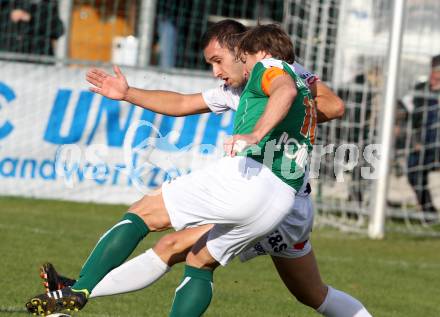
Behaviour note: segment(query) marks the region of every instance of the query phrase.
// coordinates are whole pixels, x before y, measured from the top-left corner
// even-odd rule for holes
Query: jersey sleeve
[[[261,88],[264,93],[264,94],[269,95],[271,85],[272,85],[273,80],[280,76],[287,75],[287,72],[282,69],[278,67],[270,67],[265,70],[262,75],[261,82]]]
[[[294,70],[306,83],[309,87],[321,79],[315,74],[307,70],[300,64],[296,62],[293,65]]]
[[[283,67],[282,61],[277,60],[270,58],[271,59],[266,59],[259,62],[255,65],[251,73],[249,80],[247,84],[247,89],[248,89],[258,96],[265,97],[269,96],[270,87],[273,80],[279,76],[287,74]]]
[[[236,110],[238,106],[241,90],[239,89],[234,89],[229,87],[225,85],[221,85],[221,86],[202,92],[202,96],[206,104],[211,111],[217,114],[223,113],[229,110]]]

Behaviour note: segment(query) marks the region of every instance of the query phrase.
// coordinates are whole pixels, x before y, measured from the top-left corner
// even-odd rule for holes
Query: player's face
[[[432,71],[430,77],[430,89],[433,91],[440,91],[440,70],[434,70],[436,71]]]
[[[209,44],[204,50],[204,56],[207,63],[211,65],[214,76],[220,79],[224,80],[225,84],[232,87],[236,88],[244,85],[246,80],[243,65],[240,61],[236,59],[234,54],[227,48],[221,47],[217,40],[212,40]]]
[[[256,63],[257,63],[262,60],[262,59],[271,57],[271,55],[266,53],[262,51],[260,51],[255,54],[251,54],[245,53],[240,56],[240,61],[244,64],[245,72],[246,79],[248,79],[249,75],[251,72]]]

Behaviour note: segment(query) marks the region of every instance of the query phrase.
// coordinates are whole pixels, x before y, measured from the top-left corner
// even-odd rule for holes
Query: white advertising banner
[[[146,193],[158,187],[163,181],[199,168],[220,154],[223,137],[231,133],[233,125],[233,114],[216,115],[212,113],[178,118],[163,116],[127,103],[108,99],[89,91],[85,77],[86,69],[82,68],[0,62],[0,195],[6,195],[112,203],[131,203]],[[162,73],[154,70],[143,70],[123,69],[131,86],[147,89],[158,89],[189,93],[199,92],[217,86],[217,81],[207,76],[201,76]]]

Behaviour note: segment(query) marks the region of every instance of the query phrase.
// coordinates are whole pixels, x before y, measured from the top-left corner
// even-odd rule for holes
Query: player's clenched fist
[[[89,70],[86,75],[86,79],[89,83],[94,85],[88,89],[91,91],[100,94],[111,99],[122,100],[126,97],[129,87],[127,81],[125,77],[118,66],[114,65],[113,68],[116,76],[112,76],[103,70],[95,68]]]

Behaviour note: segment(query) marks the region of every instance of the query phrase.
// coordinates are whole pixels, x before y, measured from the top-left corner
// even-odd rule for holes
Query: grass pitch
[[[421,238],[393,235],[382,241],[372,241],[356,235],[343,234],[329,229],[314,231],[312,241],[319,263],[322,276],[326,282],[359,298],[374,316],[439,317],[440,239]],[[123,206],[90,204],[2,197],[0,201],[1,280],[0,305],[0,316],[25,316],[24,303],[29,297],[44,291],[37,273],[39,265],[46,261],[51,261],[61,273],[75,277],[100,235],[117,221],[127,208]],[[236,260],[227,267],[218,269],[215,276],[215,288],[213,301],[206,316],[319,316],[314,311],[296,302],[279,279],[269,257],[260,257],[244,264]],[[74,315],[87,317],[96,316],[167,316],[175,289],[181,277],[183,265],[178,265],[161,280],[150,288],[134,293],[91,300],[84,310]],[[137,249],[137,254],[148,248],[158,239],[159,235],[151,233]]]

